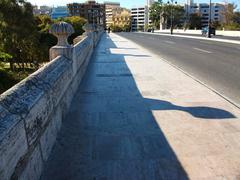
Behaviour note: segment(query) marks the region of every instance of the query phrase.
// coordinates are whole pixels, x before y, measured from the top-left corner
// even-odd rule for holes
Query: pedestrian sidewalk
[[[63,122],[61,131],[58,137],[57,141],[43,172],[42,180],[79,179],[139,180],[144,179],[155,180],[208,179],[227,179],[236,180],[240,178],[240,110],[215,93],[151,53],[137,45],[115,34],[103,36],[93,56],[87,72],[72,103],[68,116]]]

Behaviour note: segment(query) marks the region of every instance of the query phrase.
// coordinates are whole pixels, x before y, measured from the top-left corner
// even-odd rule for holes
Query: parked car
[[[207,35],[208,33],[209,28],[208,27],[204,27],[203,29],[202,27],[202,35]],[[210,35],[214,35],[215,36],[216,35],[216,31],[215,28],[211,27],[210,30]]]

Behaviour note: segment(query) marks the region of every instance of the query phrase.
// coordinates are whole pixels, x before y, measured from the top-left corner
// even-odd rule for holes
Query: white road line
[[[194,49],[202,52],[209,53],[209,54],[213,52],[205,50],[198,48],[192,48]]]
[[[213,44],[212,42],[204,41],[198,41],[202,43]]]
[[[171,41],[165,41],[166,43],[171,44],[177,44],[175,42]]]

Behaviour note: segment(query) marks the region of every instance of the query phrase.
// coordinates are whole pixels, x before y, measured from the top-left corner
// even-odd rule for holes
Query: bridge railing
[[[0,180],[11,179],[39,179],[42,171],[44,162],[47,160],[56,139],[57,134],[61,127],[62,120],[66,115],[72,99],[78,87],[85,72],[94,48],[103,32],[102,29],[94,30],[92,25],[86,25],[84,34],[80,41],[73,46],[67,43],[67,38],[73,31],[72,25],[62,22],[51,27],[51,32],[58,37],[58,44],[50,49],[50,62],[46,65],[1,95],[0,96]]]

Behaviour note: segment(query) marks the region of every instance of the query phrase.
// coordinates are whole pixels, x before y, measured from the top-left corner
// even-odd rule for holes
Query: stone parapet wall
[[[92,36],[86,36],[79,42],[73,46],[68,47],[70,52],[71,58],[61,55],[58,56],[45,66],[40,69],[30,76],[1,95],[0,96],[0,180],[16,179],[29,180],[39,179],[43,168],[43,163],[47,160],[56,139],[57,134],[61,127],[62,120],[66,115],[72,99],[76,91],[87,68],[88,63],[92,54],[94,47],[101,36],[102,32],[91,32]]]

